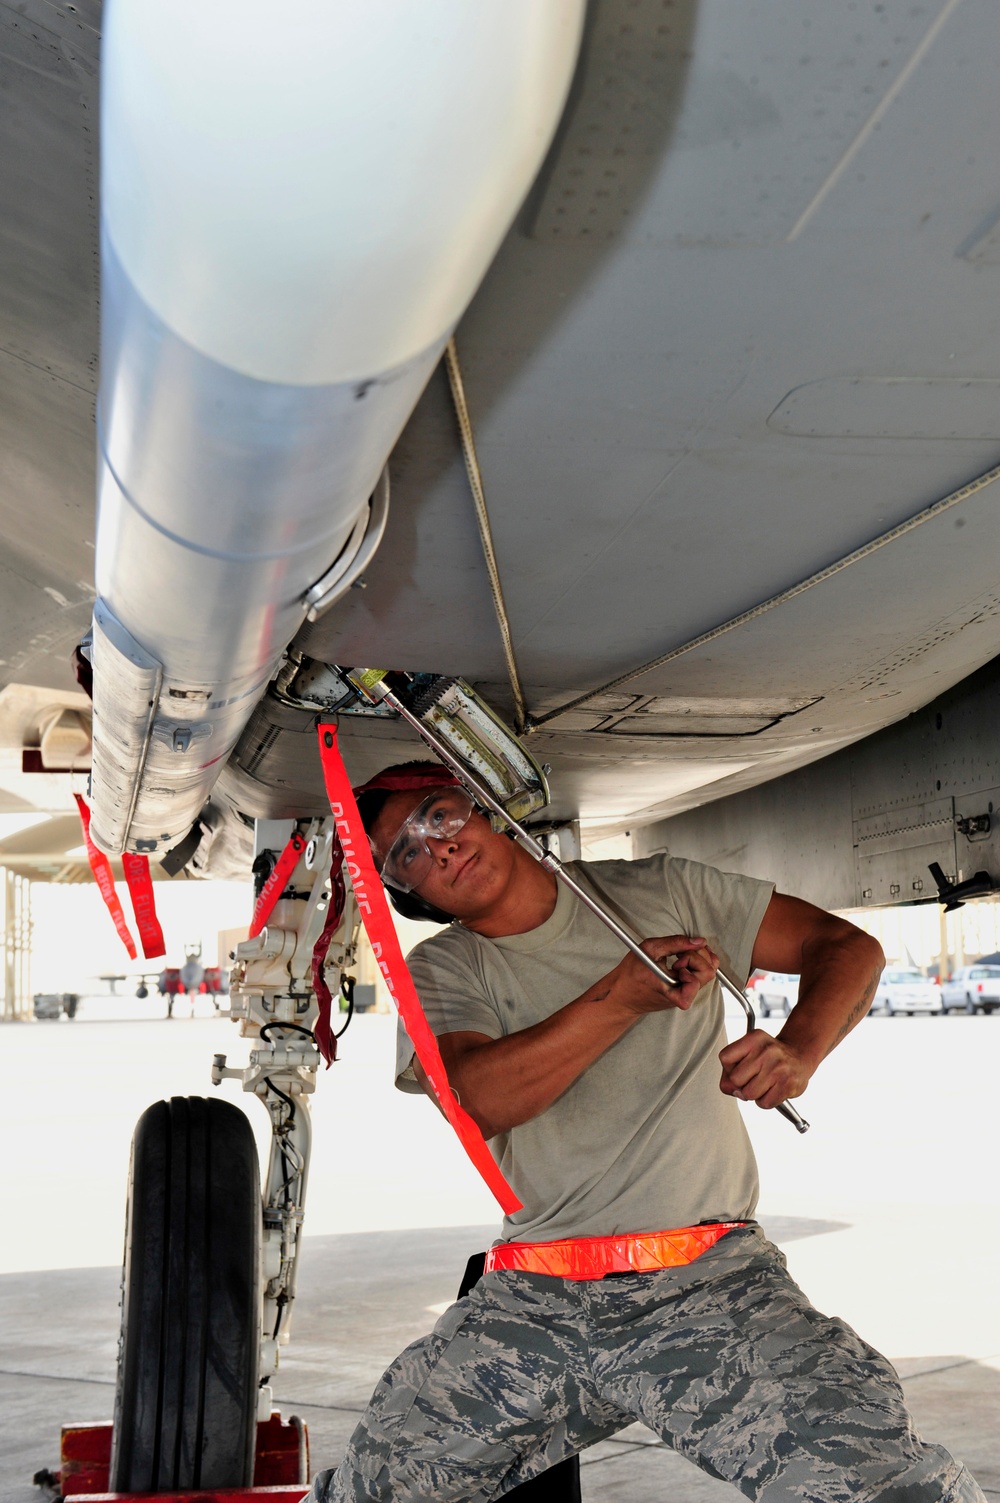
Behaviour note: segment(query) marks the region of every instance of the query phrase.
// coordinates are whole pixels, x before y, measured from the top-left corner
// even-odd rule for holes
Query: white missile
[[[103,849],[162,851],[186,834],[288,644],[312,605],[347,588],[380,536],[387,504],[386,458],[540,166],[565,101],[580,40],[584,0],[289,0],[280,7],[252,0],[108,0],[102,58],[102,320],[94,669],[93,835]]]

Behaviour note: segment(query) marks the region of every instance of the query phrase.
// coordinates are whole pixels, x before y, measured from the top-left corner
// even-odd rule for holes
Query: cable
[[[483,484],[455,339],[451,337],[445,347],[444,357],[470,488],[472,493],[493,603],[502,641],[503,651],[515,706],[515,730],[521,735],[528,724],[527,708],[513,646],[512,636],[497,563]]]
[[[288,1105],[290,1114],[286,1124],[282,1125],[283,1130],[288,1127],[294,1122],[295,1112],[295,1104],[291,1097],[285,1093],[273,1083],[270,1079],[266,1079],[265,1083],[268,1090],[272,1091],[276,1095]]]
[[[959,503],[972,497],[1000,477],[1000,464],[884,533],[796,584],[685,643],[537,717],[529,717],[527,728],[532,730],[681,656],[713,641],[738,627],[743,626],[841,572]]]
[[[271,1032],[276,1029],[285,1029],[293,1031],[313,1040],[314,1036],[311,1030],[303,1026],[290,1022],[274,1022],[263,1025],[260,1029],[260,1038],[265,1041],[269,1041]]]
[[[331,1017],[333,999],[326,977],[326,963],[332,941],[342,919],[346,903],[346,889],[343,869],[344,853],[335,824],[331,832],[331,864],[328,878],[330,887],[329,906],[323,929],[313,948],[311,960],[311,973],[314,992],[319,1004],[317,1028],[322,1028],[321,1041],[317,1039],[317,1047],[330,1064],[336,1057],[336,1041],[339,1035],[332,1032]]]
[[[354,1015],[354,1002],[355,978],[348,976],[342,976],[340,990],[348,1004],[346,1018],[341,1029],[334,1034],[335,1039],[342,1037],[349,1025]]]
[[[281,1099],[289,1107],[289,1115],[285,1122],[273,1124],[274,1135],[277,1140],[285,1172],[282,1185],[286,1211],[291,1203],[290,1188],[293,1176],[302,1173],[291,1154],[287,1136],[293,1125],[295,1117],[295,1106],[293,1100],[270,1080],[266,1078],[265,1083],[266,1089]],[[288,1173],[289,1167],[292,1172]]]

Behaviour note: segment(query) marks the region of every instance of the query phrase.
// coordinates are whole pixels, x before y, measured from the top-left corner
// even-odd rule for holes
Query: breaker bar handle
[[[475,796],[476,800],[505,822],[537,861],[561,882],[662,982],[672,988],[679,983],[644,952],[638,940],[574,879],[554,854],[548,851],[521,823],[511,816],[480,779],[476,778],[432,728],[419,719],[381,678],[376,682],[366,682],[362,691],[370,699],[382,702],[402,717]],[[742,988],[719,967],[717,978],[722,986],[739,1004],[747,1017],[747,1033],[756,1027],[755,1011]],[[787,1100],[773,1108],[792,1123],[801,1135],[809,1130],[809,1124]]]

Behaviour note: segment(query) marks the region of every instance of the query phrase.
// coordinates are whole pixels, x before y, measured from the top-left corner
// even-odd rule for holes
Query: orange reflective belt
[[[738,1220],[648,1233],[637,1233],[603,1238],[589,1237],[537,1243],[518,1242],[502,1243],[490,1248],[486,1255],[485,1272],[504,1270],[535,1273],[577,1280],[599,1279],[610,1273],[627,1272],[650,1272],[691,1263],[733,1229],[748,1224]]]

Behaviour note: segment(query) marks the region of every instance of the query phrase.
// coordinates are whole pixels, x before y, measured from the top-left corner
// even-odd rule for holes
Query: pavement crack
[[[652,1449],[668,1449],[662,1441],[644,1442],[640,1441],[632,1442],[624,1442],[611,1440],[602,1442],[602,1444],[616,1446],[616,1454],[588,1458],[585,1452],[580,1455],[581,1466],[591,1466],[619,1460],[634,1452]]]
[[[300,1400],[275,1393],[275,1402],[299,1409],[315,1409],[327,1412],[339,1412],[357,1414],[364,1414],[367,1404],[351,1405],[327,1404],[312,1401]]]
[[[906,1374],[900,1381],[907,1383],[917,1379],[932,1376],[937,1374],[956,1370],[971,1366],[1000,1362],[1000,1354],[989,1354],[978,1358],[966,1357],[951,1363],[929,1367],[918,1371]]]
[[[7,1376],[43,1381],[75,1383],[80,1383],[99,1386],[115,1387],[115,1379],[100,1379],[96,1378],[33,1372],[16,1370],[0,1369],[0,1377]]]

